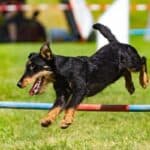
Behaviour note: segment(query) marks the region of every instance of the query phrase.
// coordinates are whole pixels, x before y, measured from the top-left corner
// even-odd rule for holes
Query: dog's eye
[[[34,70],[35,66],[34,64],[31,64],[29,68],[31,69],[29,70]]]

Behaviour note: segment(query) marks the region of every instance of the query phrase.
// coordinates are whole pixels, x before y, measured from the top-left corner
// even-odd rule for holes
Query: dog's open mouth
[[[37,78],[34,83],[32,87],[29,92],[29,93],[31,96],[39,94],[41,90],[44,80],[44,77],[39,77],[41,78]]]
[[[30,90],[29,89],[29,93],[31,96],[39,94],[44,93],[48,84],[55,81],[53,73],[49,71],[42,71],[40,72],[35,75],[28,77],[29,76],[25,77],[22,77],[18,83],[17,85],[21,88],[24,88],[30,84],[33,84]]]

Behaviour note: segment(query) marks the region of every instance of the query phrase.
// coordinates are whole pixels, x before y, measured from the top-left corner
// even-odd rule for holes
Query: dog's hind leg
[[[149,83],[149,79],[147,69],[147,65],[146,58],[144,57],[142,57],[142,64],[140,72],[139,79],[140,85],[144,88],[146,88]]]
[[[132,77],[130,72],[127,70],[124,72],[125,84],[125,86],[126,88],[130,94],[133,94],[135,90],[134,85],[132,81]]]

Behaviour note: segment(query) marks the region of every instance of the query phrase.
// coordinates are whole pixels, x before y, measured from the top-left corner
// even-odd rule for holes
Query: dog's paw
[[[142,87],[143,88],[145,89],[149,84],[149,78],[146,72],[145,72],[141,74],[140,73],[140,77],[139,80]]]
[[[126,83],[126,88],[127,90],[131,95],[135,92],[135,88],[133,83],[131,82],[127,84]]]
[[[48,117],[41,120],[41,126],[43,127],[47,127],[52,124],[52,122]]]
[[[73,122],[75,110],[74,108],[68,108],[70,109],[66,109],[65,115],[61,123],[61,126],[59,126],[63,129],[65,129],[69,127]]]
[[[135,88],[134,85],[133,86],[132,84],[128,90],[131,95],[135,92]]]
[[[60,126],[62,128],[60,129],[65,129],[69,127],[72,123],[71,119],[70,121],[67,121],[63,119]]]
[[[143,88],[146,88],[148,86],[149,82],[149,78],[147,74],[145,73],[144,72],[144,77],[142,85],[143,85]]]

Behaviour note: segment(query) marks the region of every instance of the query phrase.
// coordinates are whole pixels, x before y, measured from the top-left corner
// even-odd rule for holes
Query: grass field
[[[77,112],[74,124],[65,130],[61,130],[59,127],[62,114],[53,125],[45,129],[41,127],[39,123],[41,118],[48,112],[46,111],[20,110],[12,110],[0,109],[0,149],[3,150],[150,150],[150,113],[111,113],[81,112]],[[32,44],[30,43],[22,43],[18,44],[0,44],[0,57],[1,55],[0,64],[0,101],[11,101],[44,102],[51,102],[56,97],[51,85],[45,94],[39,96],[29,97],[28,92],[29,88],[22,90],[17,88],[16,84],[24,69],[25,62],[29,53],[33,51],[38,51],[41,43]],[[110,86],[102,92],[94,97],[85,99],[84,103],[123,104],[150,104],[150,94],[149,89],[143,90],[138,83],[138,74],[134,74],[133,78],[135,83],[136,91],[132,96],[128,94],[124,86],[124,81],[122,78],[114,84]],[[54,53],[59,54],[75,56],[76,55],[90,55],[95,52],[95,43],[54,43],[52,46]],[[150,68],[150,43],[143,41],[143,37],[132,37],[131,42],[139,51],[140,54],[148,57],[148,68]]]

